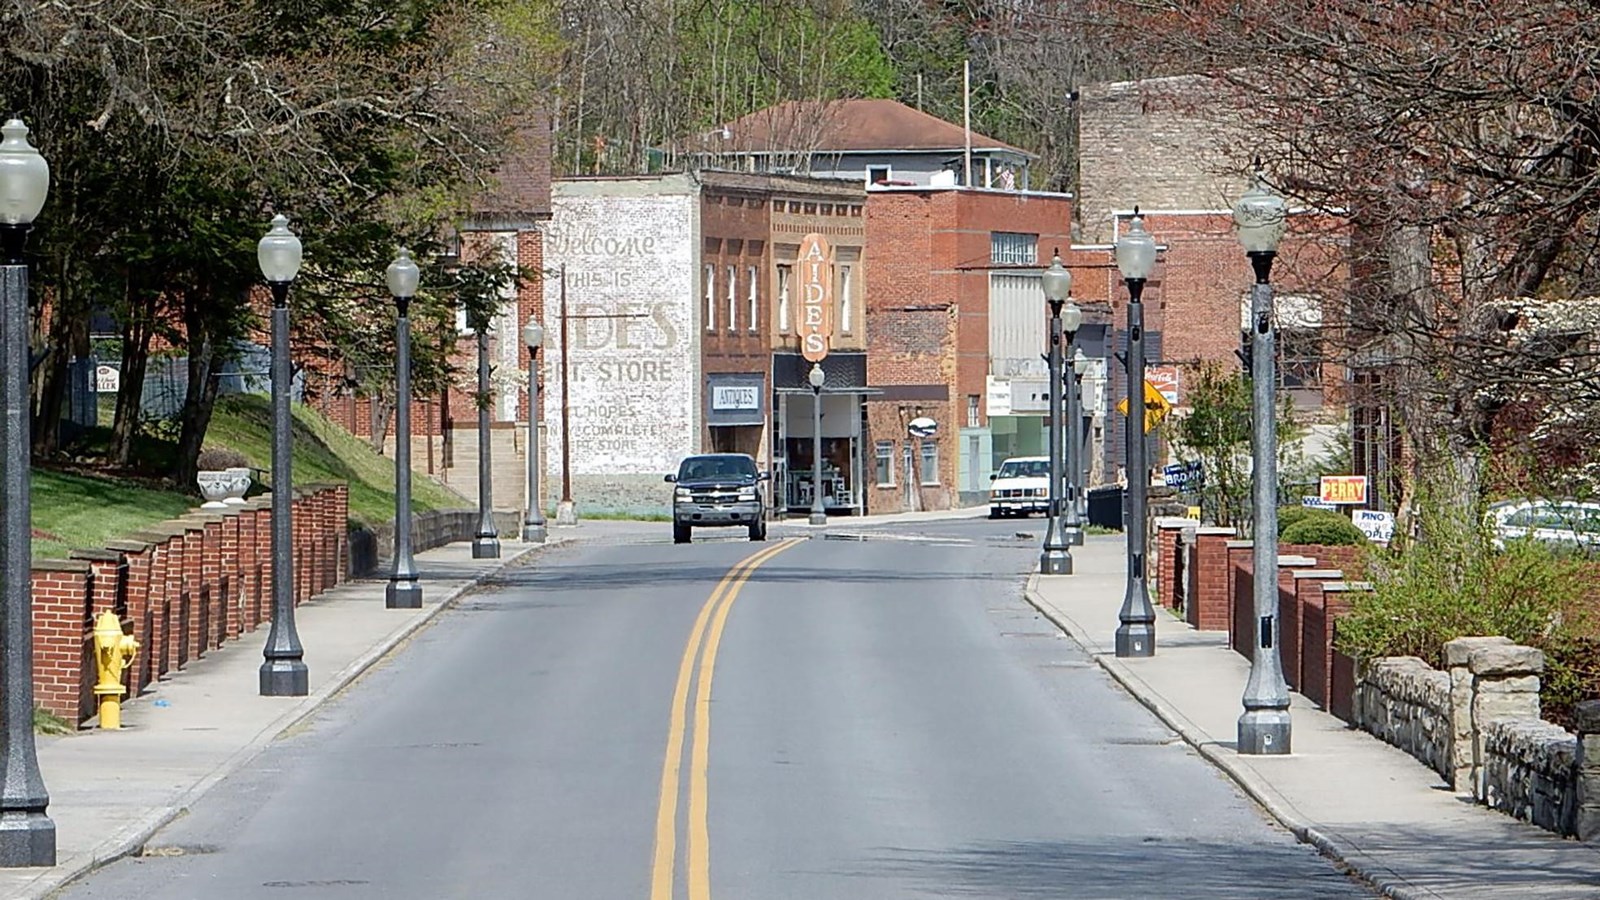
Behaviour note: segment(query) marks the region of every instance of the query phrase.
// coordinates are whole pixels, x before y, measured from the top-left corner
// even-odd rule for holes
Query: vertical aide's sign
[[[827,356],[833,330],[833,285],[830,247],[823,236],[811,232],[802,239],[798,253],[797,265],[801,300],[799,322],[799,332],[803,358],[817,364]]]

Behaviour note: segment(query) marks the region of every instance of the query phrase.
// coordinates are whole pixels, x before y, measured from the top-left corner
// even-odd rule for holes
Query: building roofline
[[[917,185],[873,184],[866,189],[868,194],[897,192],[904,193],[925,193],[954,191],[1015,196],[1068,199],[1076,199],[1071,192],[1056,192],[957,185]]]

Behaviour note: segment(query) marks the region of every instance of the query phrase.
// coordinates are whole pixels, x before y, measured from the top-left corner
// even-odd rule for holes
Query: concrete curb
[[[50,870],[27,889],[20,900],[44,900],[71,883],[115,861],[141,852],[155,834],[179,817],[213,787],[260,755],[273,740],[300,724],[330,700],[339,695],[368,670],[465,595],[515,563],[548,548],[570,542],[576,538],[564,537],[522,547],[497,565],[475,574],[472,580],[451,591],[400,630],[391,633],[339,671],[319,689],[291,707],[181,795],[175,805],[162,808],[141,821],[130,824],[88,852]]]
[[[1357,875],[1386,896],[1401,900],[1438,900],[1439,894],[1407,885],[1391,870],[1373,863],[1362,855],[1346,853],[1342,846],[1312,823],[1303,819],[1289,802],[1255,771],[1244,765],[1183,714],[1163,701],[1130,667],[1098,644],[1081,624],[1045,603],[1037,591],[1039,574],[1033,573],[1024,587],[1024,597],[1038,612],[1058,627],[1134,698],[1177,734],[1202,757],[1225,774],[1274,819],[1300,841],[1316,848],[1321,854]]]

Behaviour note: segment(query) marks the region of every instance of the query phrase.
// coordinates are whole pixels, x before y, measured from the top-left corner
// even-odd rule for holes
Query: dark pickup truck
[[[674,543],[688,543],[693,527],[714,526],[746,526],[751,541],[766,540],[764,483],[770,478],[766,472],[759,472],[754,459],[746,454],[708,454],[689,457],[683,460],[677,475],[666,475],[665,481],[676,485],[672,506]]]

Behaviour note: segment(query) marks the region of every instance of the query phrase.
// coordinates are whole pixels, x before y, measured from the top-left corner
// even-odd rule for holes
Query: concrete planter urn
[[[204,509],[226,509],[229,505],[225,501],[232,491],[236,476],[226,470],[202,470],[197,473],[196,480],[204,501],[200,507]]]
[[[231,506],[241,506],[246,503],[245,494],[253,483],[251,476],[251,469],[247,467],[236,467],[223,470],[233,478],[228,487],[227,494],[223,500],[224,504]]]

